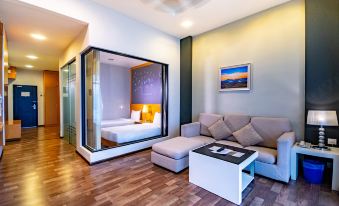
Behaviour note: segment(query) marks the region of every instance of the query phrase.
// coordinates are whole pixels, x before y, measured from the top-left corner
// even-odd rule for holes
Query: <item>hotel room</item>
[[[166,93],[163,92],[166,87],[164,80],[166,80],[166,65],[152,61],[133,57],[99,49],[90,48],[84,55],[85,60],[86,76],[85,86],[86,90],[86,109],[87,119],[85,144],[90,150],[94,151],[127,145],[152,139],[163,136],[166,131],[166,120],[163,119],[166,114]]]
[[[8,75],[3,64],[16,65],[15,58],[32,66],[48,60],[47,52],[63,41],[64,48],[59,48],[54,61],[59,72],[60,106],[60,124],[52,129],[44,126],[22,130],[22,140],[8,143],[1,136],[9,132],[5,126],[0,135],[0,200],[0,205],[156,205],[208,205],[215,206],[238,205],[272,205],[339,206],[339,200],[339,63],[338,25],[339,15],[339,0],[226,0],[57,0],[1,0],[0,5],[0,30],[7,31],[9,51],[0,55],[9,57],[9,62],[2,61],[2,75]],[[0,127],[6,112],[1,98],[6,98],[6,90],[0,88]],[[19,22],[40,23],[39,27],[15,26],[4,13]],[[15,51],[13,45],[29,45],[30,49],[23,53]],[[22,28],[21,36],[28,44],[21,44],[15,37],[20,34],[14,28]],[[44,44],[53,44],[47,49],[34,50]],[[48,93],[47,89],[37,96],[42,99]],[[61,27],[68,35],[63,36],[57,32]],[[32,39],[31,34],[40,34],[40,40]],[[35,60],[27,58],[28,54],[36,54]],[[30,79],[30,75],[22,75],[22,79]],[[38,66],[26,70],[33,72]],[[24,15],[24,8],[31,11]],[[58,26],[51,26],[54,21]]]

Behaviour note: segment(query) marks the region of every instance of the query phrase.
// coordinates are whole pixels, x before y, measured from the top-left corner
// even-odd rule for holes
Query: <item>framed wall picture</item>
[[[221,67],[219,70],[219,91],[225,91],[246,90],[250,90],[251,84],[251,64],[241,64],[243,65],[239,65],[227,67]]]

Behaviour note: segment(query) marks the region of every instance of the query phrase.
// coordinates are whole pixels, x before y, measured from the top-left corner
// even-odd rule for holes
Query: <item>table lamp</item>
[[[142,112],[144,115],[144,121],[147,122],[147,116],[149,112],[148,106],[147,105],[143,105]]]
[[[308,111],[307,120],[307,124],[310,125],[315,125],[320,126],[319,129],[318,145],[312,148],[321,149],[328,149],[325,145],[325,128],[322,126],[338,126],[338,123],[336,111],[332,111],[314,110],[310,110]]]

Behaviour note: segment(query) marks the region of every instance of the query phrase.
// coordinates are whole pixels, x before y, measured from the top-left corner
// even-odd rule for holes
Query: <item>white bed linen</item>
[[[131,125],[135,123],[135,121],[131,119],[123,118],[118,118],[120,119],[108,120],[102,120],[101,123],[101,128],[114,127],[127,125]]]
[[[156,136],[161,134],[161,128],[152,123],[144,123],[142,124],[137,124],[121,126],[116,127],[102,128],[101,131],[101,136],[105,139],[113,142],[120,143],[124,143],[143,139]]]

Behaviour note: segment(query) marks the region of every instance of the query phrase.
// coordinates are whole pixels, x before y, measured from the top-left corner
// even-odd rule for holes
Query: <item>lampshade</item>
[[[338,126],[338,123],[336,111],[328,111],[314,110],[310,110],[308,111],[307,120],[307,124],[310,125],[331,126]]]
[[[148,106],[147,105],[143,105],[142,112],[144,113],[148,113],[149,111],[148,110]]]

